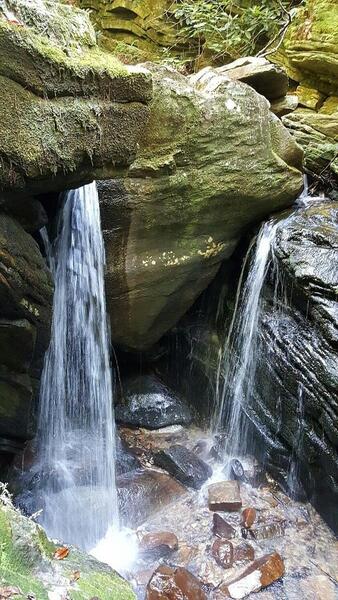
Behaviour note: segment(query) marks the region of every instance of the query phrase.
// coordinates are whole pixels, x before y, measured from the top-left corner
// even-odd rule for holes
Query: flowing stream
[[[100,215],[96,182],[68,192],[63,197],[63,208],[60,215],[56,240],[49,249],[48,256],[55,283],[51,342],[45,359],[41,385],[38,435],[39,463],[42,482],[39,492],[42,509],[41,521],[49,535],[89,550],[104,536],[112,525],[118,526],[118,515],[114,468],[115,438],[113,410],[113,385],[109,357],[109,342],[104,289],[104,274],[105,256],[100,223]]]
[[[251,245],[245,259],[239,283],[233,317],[224,350],[220,361],[218,383],[218,399],[214,424],[216,431],[220,429],[225,420],[227,428],[227,435],[225,449],[226,456],[231,457],[245,454],[246,448],[245,413],[245,406],[253,390],[256,361],[256,348],[258,335],[261,294],[271,258],[271,252],[278,225],[275,221],[269,221],[262,226],[258,235],[254,252],[245,281],[244,277],[252,250]],[[221,378],[223,384],[219,383]]]

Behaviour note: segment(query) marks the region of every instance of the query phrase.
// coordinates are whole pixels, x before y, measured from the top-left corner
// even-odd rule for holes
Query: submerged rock
[[[185,485],[192,488],[199,489],[212,474],[212,470],[210,466],[192,452],[183,446],[179,445],[174,445],[166,450],[162,450],[154,455],[154,463],[167,471],[179,481]]]
[[[207,597],[202,588],[201,584],[197,578],[184,568],[178,567],[171,567],[163,565],[156,569],[149,582],[147,587],[146,600],[180,600],[184,598],[186,600],[207,600]]]
[[[167,531],[162,532],[156,532],[141,534],[139,536],[139,540],[138,547],[140,554],[144,557],[161,558],[166,556],[178,549],[178,540],[175,534]]]
[[[174,479],[165,473],[149,469],[126,474],[118,477],[117,482],[119,505],[120,513],[124,524],[129,527],[131,526],[135,527],[144,522],[147,518],[186,493],[186,489]]]
[[[13,508],[7,496],[3,493],[0,497],[0,534],[1,544],[0,567],[0,585],[1,589],[7,586],[20,586],[20,597],[33,598],[40,600],[49,600],[60,597],[60,593],[71,600],[87,600],[97,594],[101,600],[135,600],[135,595],[129,584],[107,565],[99,562],[92,557],[72,547],[68,548],[69,552],[63,560],[57,560],[53,557],[58,547],[55,543],[48,539],[43,529],[32,520],[25,517]]]
[[[275,552],[270,554],[266,555],[255,561],[243,572],[229,581],[222,585],[220,589],[231,598],[238,600],[244,598],[253,592],[257,592],[263,588],[268,586],[275,581],[281,578],[284,574],[285,569],[283,561],[279,554]]]
[[[114,342],[133,349],[147,349],[178,321],[215,276],[223,260],[231,256],[243,232],[270,213],[291,205],[302,187],[302,152],[276,116],[271,113],[268,101],[246,84],[231,80],[214,69],[203,71],[188,78],[168,67],[146,64],[153,76],[154,98],[150,106],[150,120],[142,138],[137,158],[130,169],[128,178],[99,182],[102,226],[104,230],[107,258],[106,290]]]
[[[123,392],[123,403],[118,404],[115,410],[116,421],[134,427],[141,427],[149,429],[157,429],[178,424],[189,425],[191,422],[191,416],[189,408],[166,386],[154,376],[140,376],[125,382]]]
[[[218,565],[226,569],[231,568],[233,564],[234,560],[234,556],[233,545],[230,541],[226,540],[218,539],[213,544],[211,548],[211,552],[216,561]]]
[[[214,512],[213,517],[213,534],[218,537],[228,539],[235,537],[237,531],[218,514]]]
[[[225,481],[213,484],[208,487],[208,497],[209,509],[213,511],[238,511],[242,506],[242,502],[240,494],[240,488],[237,481]]]

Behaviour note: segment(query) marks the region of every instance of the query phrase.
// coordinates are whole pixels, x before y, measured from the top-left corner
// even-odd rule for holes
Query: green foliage
[[[171,6],[170,12],[180,27],[180,35],[193,42],[198,42],[200,50],[205,47],[220,57],[227,55],[232,58],[236,58],[247,55],[255,55],[280,33],[288,22],[288,13],[297,2],[292,2],[284,0],[234,0],[180,0]]]

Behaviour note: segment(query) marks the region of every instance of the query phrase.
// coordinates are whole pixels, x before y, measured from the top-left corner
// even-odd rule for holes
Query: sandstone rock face
[[[338,187],[338,105],[334,106],[331,100],[332,109],[328,111],[329,104],[329,100],[327,106],[317,112],[307,109],[298,108],[293,112],[282,118],[283,123],[294,137],[297,142],[304,150],[304,163],[308,172],[318,177],[330,187]]]
[[[217,68],[217,72],[227,75],[233,80],[238,80],[248,84],[261,94],[270,100],[273,100],[285,96],[288,89],[288,78],[285,71],[281,68],[273,64],[264,58],[254,57],[246,57],[239,59],[224,66]]]
[[[2,165],[0,176],[0,191],[13,195],[60,190],[89,181],[99,175],[113,173],[117,168],[129,164],[135,155],[137,140],[148,114],[146,104],[151,96],[151,81],[146,71],[138,69],[134,72],[123,66],[111,55],[98,49],[93,28],[86,13],[67,4],[52,0],[6,0],[0,7],[0,50],[2,58],[0,68],[1,95],[0,146]]]
[[[338,319],[337,300],[338,278],[338,234],[337,227],[338,203],[323,202],[315,204],[294,214],[277,233],[276,254],[281,274],[286,280],[288,303],[278,315],[272,312],[270,292],[267,287],[263,313],[260,357],[258,364],[256,391],[248,409],[249,418],[255,428],[255,436],[263,436],[262,445],[269,466],[284,484],[300,495],[304,488],[312,501],[333,528],[338,529],[337,512],[334,508],[337,504],[338,385],[337,364]]]
[[[294,80],[315,88],[327,95],[337,94],[338,88],[338,20],[336,0],[306,0],[303,6],[297,10],[296,15],[288,29],[282,47],[273,59],[285,66],[290,77]]]
[[[75,548],[71,548],[67,557],[63,560],[55,560],[53,556],[58,547],[48,539],[44,531],[34,521],[24,517],[12,507],[8,498],[2,494],[0,498],[0,526],[1,550],[0,564],[1,568],[1,590],[8,586],[19,586],[18,597],[35,597],[41,600],[49,600],[60,596],[60,590],[72,600],[86,600],[93,597],[93,593],[97,594],[102,600],[135,600],[136,597],[128,583],[106,565],[97,561],[92,557],[86,555]],[[79,570],[80,578],[74,578],[73,574]],[[14,593],[9,596],[16,597]]]
[[[37,244],[31,236],[23,230],[15,220],[5,214],[0,214],[0,418],[0,436],[6,440],[10,439],[24,441],[33,434],[29,429],[31,402],[34,395],[35,383],[40,376],[44,352],[48,346],[53,288],[50,274],[41,255]],[[0,451],[2,442],[0,437]]]
[[[102,35],[102,43],[107,49],[119,52],[122,56],[125,52],[126,60],[135,60],[139,61],[142,56],[147,59],[161,55],[162,49],[168,48],[173,49],[181,46],[179,33],[172,22],[167,19],[167,13],[170,9],[171,4],[170,0],[117,0],[110,2],[103,0],[77,0],[78,5],[91,11],[91,18]]]
[[[154,89],[150,121],[141,140],[139,153],[129,172],[128,178],[99,183],[102,225],[104,231],[107,259],[106,291],[114,342],[133,349],[145,349],[154,343],[175,324],[214,277],[222,261],[231,255],[241,235],[246,228],[272,212],[290,205],[302,186],[301,173],[302,153],[280,122],[269,110],[269,103],[251,88],[210,68],[188,79],[171,69],[147,64],[153,75]]]

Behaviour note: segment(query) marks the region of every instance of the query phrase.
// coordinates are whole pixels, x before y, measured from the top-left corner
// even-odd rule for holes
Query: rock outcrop
[[[65,597],[71,600],[85,600],[99,596],[101,600],[134,600],[136,597],[128,583],[106,565],[72,547],[61,552],[54,542],[50,541],[43,530],[34,521],[23,516],[14,509],[5,493],[0,496],[0,536],[1,540],[0,561],[0,583],[1,595],[6,598],[18,597],[35,598],[42,600]]]
[[[283,121],[305,152],[305,167],[329,192],[332,188],[337,194],[338,184],[338,82],[338,28],[337,5],[336,0],[307,0],[296,10],[292,23],[288,28],[283,44],[272,59],[285,68],[291,79],[299,84],[293,92],[298,97],[299,107],[293,114],[284,117]]]
[[[268,287],[263,310],[260,357],[257,363],[257,381],[252,401],[248,409],[249,419],[254,426],[256,439],[260,439],[268,466],[289,489],[300,496],[304,490],[332,527],[338,529],[337,511],[338,465],[337,445],[338,441],[338,380],[337,371],[338,311],[337,295],[338,285],[338,233],[337,228],[338,204],[322,202],[296,212],[278,231],[275,252],[281,275],[285,280],[288,293],[288,302],[281,311],[272,311]]]
[[[114,343],[133,349],[147,349],[176,323],[215,276],[222,261],[230,257],[244,230],[270,213],[291,205],[302,186],[301,168],[302,152],[275,115],[270,114],[268,101],[247,85],[230,79],[216,70],[206,69],[188,79],[172,69],[146,64],[153,76],[154,93],[149,124],[140,142],[140,149],[127,178],[101,182],[99,186],[102,225],[105,239],[107,259],[106,290]]]
[[[50,274],[41,255],[38,245],[30,234],[26,233],[17,221],[6,215],[0,213],[0,417],[0,450],[10,451],[12,445],[14,450],[16,443],[24,441],[33,434],[30,430],[31,402],[38,384],[44,354],[49,342],[49,336],[53,287]]]
[[[53,0],[6,0],[0,6],[0,50],[1,54],[0,75],[1,88],[0,153],[1,157],[0,190],[11,195],[63,190],[90,180],[100,175],[113,174],[117,169],[129,164],[135,155],[137,141],[148,115],[147,103],[151,96],[151,79],[143,69],[130,69],[120,64],[111,54],[101,51],[97,46],[95,33],[86,12]]]

